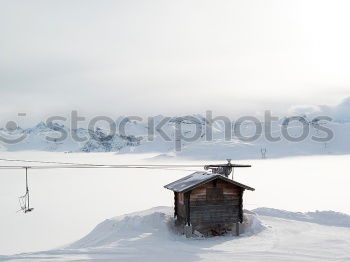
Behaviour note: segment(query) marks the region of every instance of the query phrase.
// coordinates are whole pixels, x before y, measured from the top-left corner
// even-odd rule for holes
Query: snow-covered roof
[[[216,179],[220,179],[245,189],[254,191],[255,189],[230,179],[222,175],[205,172],[196,172],[192,174],[182,178],[169,184],[164,186],[166,188],[173,191],[178,192],[186,192],[196,187]]]

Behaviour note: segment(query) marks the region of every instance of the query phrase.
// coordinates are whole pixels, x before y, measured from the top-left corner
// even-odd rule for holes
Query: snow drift
[[[117,245],[126,239],[133,239],[133,240],[145,238],[143,237],[175,240],[178,238],[184,238],[174,226],[173,212],[173,208],[169,207],[157,207],[146,210],[116,217],[111,219],[108,219],[98,225],[86,236],[80,240],[68,246],[68,248],[83,248],[103,246],[108,245],[110,246]],[[244,216],[243,228],[242,233],[248,235],[256,234],[262,231],[265,227],[254,212],[245,211]]]
[[[171,214],[172,209],[169,207],[156,207],[151,209],[139,212],[137,212],[105,220],[94,228],[89,234],[80,240],[70,245],[69,248],[83,248],[97,246],[116,244],[122,240],[128,238],[141,238],[143,235],[163,237],[171,237],[169,230],[170,228],[170,222],[172,221]]]
[[[80,240],[62,249],[0,257],[0,259],[24,261],[136,261],[205,261],[209,262],[216,261],[244,261],[253,262],[308,261],[312,262],[329,261],[349,261],[350,228],[320,225],[316,223],[307,223],[294,219],[301,217],[301,213],[295,213],[281,210],[262,208],[256,211],[265,215],[257,215],[253,212],[245,211],[245,220],[244,225],[247,232],[240,237],[224,236],[225,237],[195,238],[187,239],[173,231],[172,207],[157,207],[151,209],[121,216],[106,220],[100,224],[90,233]],[[327,213],[319,212],[332,221],[337,221],[341,214],[332,214],[329,218]],[[262,221],[268,226],[264,226]]]
[[[282,210],[270,208],[258,208],[253,210],[258,215],[275,217],[292,220],[303,221],[307,222],[320,224],[325,225],[345,227],[350,227],[350,216],[346,214],[338,212],[330,211],[324,211],[308,212],[304,213],[300,212],[293,212]]]

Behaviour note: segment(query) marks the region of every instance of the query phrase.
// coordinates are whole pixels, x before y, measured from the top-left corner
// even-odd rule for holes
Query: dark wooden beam
[[[191,191],[187,192],[186,192],[184,196],[186,212],[186,224],[189,225],[191,224],[190,211],[190,197]]]
[[[239,224],[241,224],[237,222],[236,225],[236,236],[239,236],[240,235],[239,228]]]
[[[178,199],[178,193],[176,192],[174,192],[174,218],[176,218],[178,214],[177,213]]]
[[[239,215],[240,223],[243,223],[243,197],[244,189],[241,189],[239,200]]]

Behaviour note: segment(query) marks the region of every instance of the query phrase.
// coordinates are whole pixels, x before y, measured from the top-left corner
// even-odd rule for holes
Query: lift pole
[[[28,171],[28,167],[25,167],[26,173],[26,192],[27,196],[28,208],[29,210],[29,200],[30,202],[29,195],[28,180],[27,175]]]

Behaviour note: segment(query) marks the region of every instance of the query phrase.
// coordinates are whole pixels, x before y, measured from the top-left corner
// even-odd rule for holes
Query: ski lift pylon
[[[29,188],[28,185],[28,168],[30,167],[23,167],[25,168],[26,186],[26,191],[25,195],[19,197],[19,201],[21,209],[18,211],[23,211],[25,213],[33,211],[34,208],[30,208]]]

